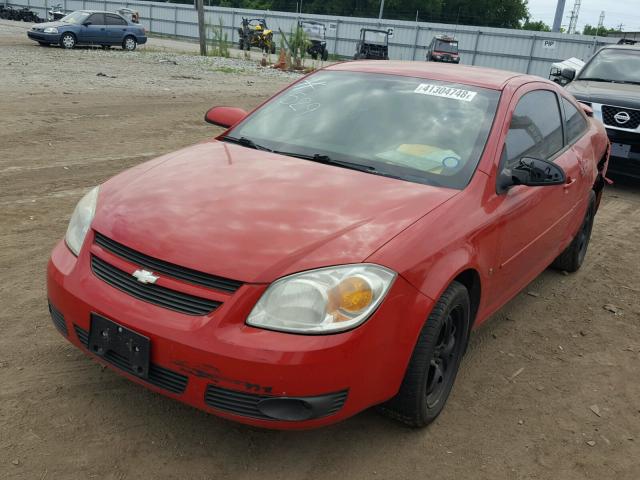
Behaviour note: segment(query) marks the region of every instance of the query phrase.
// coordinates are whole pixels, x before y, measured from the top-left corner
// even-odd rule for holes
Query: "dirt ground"
[[[50,249],[63,236],[73,207],[84,191],[128,167],[208,137],[218,131],[202,121],[204,111],[217,103],[251,108],[291,79],[254,70],[226,70],[169,53],[75,50],[39,47],[24,36],[24,28],[0,22],[0,375],[0,479],[160,478],[165,479],[321,479],[341,477],[351,479],[476,479],[639,479],[640,475],[640,185],[618,185],[608,188],[595,225],[589,253],[581,272],[567,276],[547,270],[473,335],[468,353],[445,412],[428,430],[411,430],[370,410],[336,426],[314,431],[292,433],[252,429],[208,415],[148,391],[99,366],[64,340],[53,327],[46,309],[45,270]]]

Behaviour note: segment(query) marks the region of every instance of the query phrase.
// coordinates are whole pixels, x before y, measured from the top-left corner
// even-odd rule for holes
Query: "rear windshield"
[[[261,145],[276,151],[309,155],[324,155],[336,160],[369,167],[377,173],[410,181],[459,189],[464,188],[473,175],[485,145],[499,99],[499,92],[472,86],[425,79],[381,74],[327,71],[320,71],[281,93],[231,131],[229,135],[236,138],[245,137]]]

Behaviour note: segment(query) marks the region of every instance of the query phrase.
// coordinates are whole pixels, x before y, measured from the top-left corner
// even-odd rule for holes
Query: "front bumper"
[[[60,40],[60,33],[52,34],[47,34],[42,32],[38,32],[29,30],[27,33],[28,37],[29,38],[35,41],[48,43],[51,44],[58,44]]]
[[[90,267],[90,251],[93,247],[90,231],[78,259],[60,242],[55,248],[48,266],[48,294],[56,327],[73,344],[119,373],[148,388],[208,412],[240,422],[267,428],[292,429],[312,428],[337,422],[392,397],[398,390],[418,333],[433,305],[432,301],[419,293],[399,276],[382,305],[366,323],[352,331],[331,335],[296,335],[253,328],[245,325],[245,319],[267,286],[245,284],[212,313],[202,316],[185,315],[137,299],[105,283],[93,274]],[[151,368],[147,379],[139,378],[116,360],[106,362],[87,350],[91,314],[96,313],[151,339]]]
[[[640,179],[640,133],[607,128],[606,130],[611,144],[617,143],[630,146],[628,157],[624,158],[619,156],[611,155],[609,163],[608,172],[616,174]]]

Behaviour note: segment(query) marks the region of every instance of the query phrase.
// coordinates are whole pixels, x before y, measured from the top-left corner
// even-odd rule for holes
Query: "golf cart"
[[[445,35],[438,35],[433,38],[427,48],[426,61],[453,63],[458,64],[460,61],[458,46],[458,41],[453,37]]]
[[[367,59],[388,60],[389,58],[388,53],[390,30],[385,30],[361,28],[360,39],[357,45],[354,57],[355,60],[362,59]]]
[[[262,51],[268,53],[275,53],[276,48],[273,39],[273,31],[268,29],[265,18],[248,19],[243,17],[241,27],[238,28],[239,38],[239,46],[240,50],[249,50],[253,47],[258,47]]]
[[[322,23],[309,20],[301,20],[299,23],[300,28],[305,32],[310,42],[307,52],[315,61],[318,57],[325,62],[328,58],[328,54],[326,38],[326,26]]]

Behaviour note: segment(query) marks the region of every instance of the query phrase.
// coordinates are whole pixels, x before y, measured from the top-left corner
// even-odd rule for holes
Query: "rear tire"
[[[554,261],[550,267],[572,273],[578,270],[581,266],[585,258],[589,243],[595,216],[596,208],[596,193],[591,189],[589,196],[589,203],[580,229],[570,244]]]
[[[77,43],[76,38],[72,33],[66,32],[61,36],[60,43],[61,46],[66,49],[73,49]]]
[[[436,303],[420,333],[401,386],[397,395],[380,407],[384,413],[412,427],[423,427],[434,421],[443,409],[454,383],[462,357],[466,349],[470,327],[470,300],[468,290],[461,284],[454,280]]]
[[[322,51],[321,57],[322,61],[327,61],[328,59],[328,52],[326,49]]]
[[[132,36],[128,36],[124,38],[122,46],[123,49],[129,51],[133,51],[137,48],[137,43],[136,39]]]

